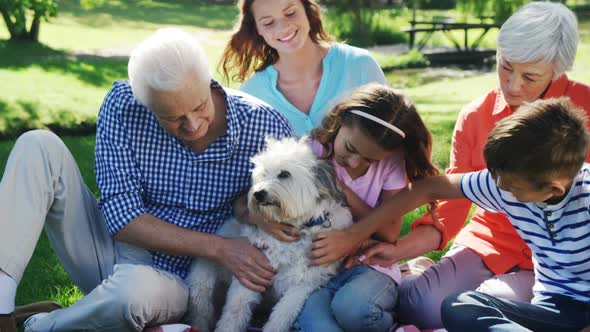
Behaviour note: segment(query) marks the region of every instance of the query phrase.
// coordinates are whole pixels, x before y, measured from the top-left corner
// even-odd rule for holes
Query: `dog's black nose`
[[[264,190],[261,190],[254,192],[254,194],[253,194],[257,202],[264,202],[267,197],[268,193]]]

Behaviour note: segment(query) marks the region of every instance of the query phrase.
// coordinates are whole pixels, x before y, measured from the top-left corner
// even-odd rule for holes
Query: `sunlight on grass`
[[[20,131],[20,127],[37,128],[58,122],[65,127],[72,128],[82,123],[91,123],[96,121],[96,116],[103,98],[114,80],[126,78],[126,63],[110,61],[82,62],[76,60],[56,59],[55,60],[39,61],[27,66],[8,68],[0,68],[0,75],[3,79],[0,83],[0,103],[4,105],[3,109],[6,113],[0,119],[0,132],[7,133]]]
[[[197,2],[172,3],[167,2],[143,0],[131,1],[113,0],[105,1],[104,4],[87,11],[80,8],[78,0],[64,0],[60,2],[59,16],[42,23],[40,33],[40,41],[52,48],[73,51],[122,46],[134,44],[150,35],[158,28],[168,26],[177,26],[189,31],[203,35],[202,39],[213,46],[218,46],[216,42],[220,40],[226,41],[227,31],[233,26],[233,19],[237,14],[236,6],[214,5],[207,5]],[[0,39],[8,39],[8,34],[4,24],[0,24]]]

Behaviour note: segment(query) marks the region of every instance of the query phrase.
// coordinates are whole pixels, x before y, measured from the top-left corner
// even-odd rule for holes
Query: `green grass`
[[[125,79],[127,70],[125,62],[113,60],[82,60],[63,58],[40,59],[22,60],[0,68],[0,75],[3,79],[0,85],[0,108],[3,112],[0,118],[0,133],[6,135],[14,135],[26,129],[57,125],[65,129],[75,130],[83,125],[89,126],[96,122],[96,117],[102,99],[115,79]]]
[[[412,17],[412,10],[404,7],[405,8],[397,8],[375,9],[368,11],[373,13],[373,25],[372,30],[368,37],[359,36],[354,34],[354,29],[350,15],[339,15],[333,10],[327,9],[327,27],[330,32],[341,38],[362,46],[371,46],[377,44],[389,44],[406,42],[408,38],[407,34],[402,31],[405,28],[409,28]],[[444,18],[457,22],[481,23],[480,20],[474,17],[467,16],[454,10],[418,10],[416,16],[416,21],[431,21]],[[435,32],[431,36],[425,46],[453,46],[453,44],[447,36],[442,32]],[[483,38],[479,47],[486,48],[494,47],[498,29],[491,29]],[[469,31],[468,36],[468,40],[471,45],[480,35],[483,29],[474,30]],[[464,38],[464,32],[458,30],[450,32],[450,35],[462,45]],[[417,41],[421,39],[424,35],[422,32],[417,35]]]
[[[78,0],[61,0],[59,8],[59,16],[41,24],[40,40],[51,48],[72,51],[90,49],[114,47],[136,43],[150,35],[155,29],[165,26],[176,26],[192,32],[199,33],[205,43],[204,47],[219,45],[217,41],[232,27],[237,10],[236,6],[214,5],[205,5],[198,1],[177,1],[173,2],[161,1],[139,0],[130,1],[122,0],[107,0],[102,4],[90,10],[85,10],[80,7]],[[9,37],[3,25],[0,29],[0,39]],[[224,38],[221,43],[223,46]]]
[[[374,56],[384,71],[390,71],[395,69],[412,68],[423,68],[428,65],[428,61],[423,55],[423,54],[416,50],[412,50],[406,54],[402,54],[394,56],[377,53]]]
[[[1,40],[8,36],[4,26],[0,25],[0,138],[15,137],[20,133],[31,128],[46,127],[61,129],[60,132],[74,132],[82,127],[82,133],[92,129],[102,98],[114,80],[126,78],[126,60],[111,59],[107,60],[67,57],[71,53],[100,48],[131,47],[160,27],[174,25],[195,33],[202,42],[211,64],[215,67],[227,39],[237,11],[235,6],[207,6],[195,1],[160,1],[138,0],[133,1],[109,0],[89,11],[83,10],[77,0],[62,0],[60,4],[60,15],[41,25],[41,44],[12,43]],[[406,9],[388,9],[375,11],[376,20],[383,29],[394,31],[408,25],[412,12]],[[403,55],[375,55],[383,68],[410,68],[424,66],[427,62],[418,51]],[[429,77],[408,71],[404,72],[393,72],[388,75],[394,84],[404,88],[440,80],[441,76]],[[452,16],[458,20],[464,19],[454,11],[425,10],[419,12],[419,19],[430,19],[441,16]],[[326,22],[338,34],[337,26],[346,26],[341,17],[328,8]],[[434,36],[432,44],[449,44],[445,39]],[[215,70],[215,77],[219,79],[220,75]]]
[[[175,2],[139,0],[135,1],[109,0],[102,5],[88,11],[81,9],[78,0],[65,0],[60,2],[60,12],[58,17],[42,23],[40,38],[41,44],[13,43],[1,39],[9,37],[4,25],[0,25],[0,121],[0,138],[15,137],[27,129],[43,127],[58,128],[63,131],[75,131],[81,128],[86,131],[95,123],[100,103],[114,80],[125,79],[127,75],[127,60],[76,58],[68,55],[82,51],[103,48],[131,47],[151,34],[157,28],[174,25],[194,33],[201,42],[211,63],[215,65],[221,54],[237,11],[236,6],[207,6],[197,2]]]

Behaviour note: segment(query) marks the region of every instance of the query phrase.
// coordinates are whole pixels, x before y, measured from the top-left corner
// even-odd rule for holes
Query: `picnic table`
[[[415,45],[420,51],[432,36],[434,32],[440,31],[444,32],[447,39],[453,43],[458,53],[459,52],[472,52],[477,48],[489,30],[493,28],[500,28],[501,24],[499,23],[477,23],[455,22],[447,20],[417,21],[414,20],[410,21],[411,27],[401,30],[409,34],[409,48],[413,49]],[[469,30],[483,30],[477,38],[476,40],[471,43],[469,42],[468,33]],[[464,30],[464,40],[461,44],[450,32],[454,30]],[[416,44],[416,35],[419,33],[423,33],[422,37]]]

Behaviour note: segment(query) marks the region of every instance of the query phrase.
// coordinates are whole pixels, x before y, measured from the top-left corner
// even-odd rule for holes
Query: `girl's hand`
[[[392,243],[373,240],[372,244],[365,249],[358,253],[358,260],[364,264],[373,265],[377,265],[381,266],[386,267],[398,262],[397,255],[396,245]]]
[[[347,230],[337,230],[333,231],[323,232],[315,235],[313,242],[311,256],[313,265],[321,265],[334,262],[339,260],[342,261],[350,254],[356,251],[361,243],[361,240],[358,240],[354,234]]]
[[[365,251],[369,248],[381,243],[381,241],[376,240],[372,239],[368,239],[368,240],[363,241],[355,253],[352,254],[347,257],[346,258],[344,262],[344,267],[347,268],[347,269],[360,264],[364,264],[365,263],[359,259],[362,255],[364,260],[365,258]]]

